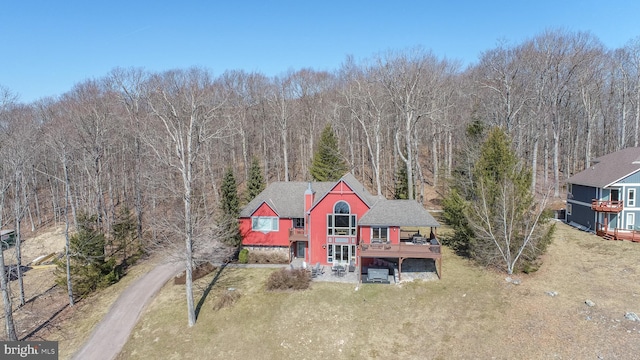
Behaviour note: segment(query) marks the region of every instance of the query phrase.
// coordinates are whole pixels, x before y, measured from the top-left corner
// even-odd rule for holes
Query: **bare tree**
[[[383,127],[385,120],[388,116],[388,107],[383,95],[383,90],[375,80],[377,68],[370,67],[365,69],[361,69],[353,62],[353,58],[348,58],[342,69],[342,73],[345,83],[341,91],[342,95],[351,114],[361,126],[372,169],[373,177],[377,195],[382,195],[381,170],[381,158]]]
[[[185,248],[184,252],[188,322],[189,326],[194,326],[196,319],[192,282],[194,243],[207,233],[201,230],[202,219],[197,211],[197,203],[194,199],[198,159],[204,144],[215,138],[220,138],[229,133],[229,124],[220,121],[217,113],[223,105],[225,99],[213,83],[209,74],[201,69],[194,68],[186,71],[173,71],[151,77],[148,83],[147,100],[152,117],[161,126],[145,128],[146,141],[156,155],[158,160],[170,170],[176,172],[181,177],[183,210],[181,217]],[[171,221],[166,224],[177,229],[175,222]],[[171,172],[164,176],[171,177]]]
[[[2,293],[4,309],[5,323],[5,329],[8,340],[13,341],[18,340],[13,319],[13,312],[10,287],[8,274],[6,273],[3,247],[0,243],[0,290]],[[0,86],[0,144],[10,141],[6,134],[6,119],[4,119],[6,113],[15,102],[17,97],[6,88]],[[10,182],[4,169],[0,166],[0,229],[5,225],[3,214],[4,212],[5,195],[10,186]],[[0,156],[4,157],[2,153],[0,152]],[[0,146],[0,151],[4,148]]]

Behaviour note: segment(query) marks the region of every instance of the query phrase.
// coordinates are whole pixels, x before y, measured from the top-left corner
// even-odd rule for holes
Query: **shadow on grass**
[[[205,301],[213,287],[217,282],[221,274],[226,267],[227,266],[226,262],[219,267],[218,271],[205,290],[196,307],[195,311],[196,321],[198,317],[202,307],[203,306]]]
[[[41,330],[45,328],[50,326],[53,322],[54,319],[64,310],[70,305],[67,303],[53,314],[52,314],[50,318],[45,321],[40,325],[27,334],[21,339],[20,338],[21,341],[32,340],[31,338],[35,335]],[[39,338],[42,340],[44,339]]]

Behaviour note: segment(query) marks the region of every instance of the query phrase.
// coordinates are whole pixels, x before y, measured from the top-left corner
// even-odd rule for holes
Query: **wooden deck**
[[[401,257],[406,258],[427,258],[438,259],[442,257],[441,250],[441,245],[421,244],[415,244],[408,242],[402,242],[399,244],[387,244],[383,243],[375,244],[361,244],[359,247],[361,257],[370,258],[378,257],[379,258],[397,258]]]
[[[290,242],[301,241],[308,241],[308,237],[305,233],[304,228],[290,228],[289,231],[289,240]]]
[[[640,242],[640,231],[633,230],[615,229],[607,229],[600,225],[602,224],[597,224],[596,233],[597,235],[602,237],[607,240],[625,240],[635,242]]]
[[[618,213],[623,210],[623,201],[619,201],[599,200],[593,199],[591,206],[592,210],[599,212]]]
[[[399,269],[399,277],[402,271],[402,261],[407,258],[411,258],[434,259],[436,263],[437,274],[440,279],[442,275],[441,269],[442,261],[441,245],[439,241],[435,239],[437,244],[425,243],[427,244],[415,244],[411,242],[401,242],[398,244],[383,243],[371,244],[361,244],[357,247],[360,258],[396,258],[400,261],[398,263]]]

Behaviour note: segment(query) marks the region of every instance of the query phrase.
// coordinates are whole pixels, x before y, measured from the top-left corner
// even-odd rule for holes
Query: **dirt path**
[[[124,345],[144,308],[149,304],[161,287],[181,270],[182,264],[170,262],[159,265],[130,285],[120,296],[112,306],[109,311],[96,327],[89,338],[78,352],[72,358],[80,360],[90,359],[94,360],[105,359],[113,359],[117,356]]]

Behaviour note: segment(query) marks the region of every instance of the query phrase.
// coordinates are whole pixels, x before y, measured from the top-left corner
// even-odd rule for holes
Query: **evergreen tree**
[[[321,136],[316,152],[315,152],[310,173],[312,177],[315,181],[337,181],[349,170],[339,150],[338,141],[330,124],[327,124],[323,130]]]
[[[121,275],[121,268],[116,266],[116,259],[113,257],[107,258],[105,251],[106,239],[104,234],[100,232],[97,220],[97,216],[78,213],[78,227],[77,232],[70,237],[71,267],[71,278],[73,285],[74,296],[83,297],[98,289],[106,287],[118,281]],[[58,261],[59,276],[56,281],[60,285],[66,286],[66,274],[64,270],[66,267],[66,262]]]
[[[469,224],[465,215],[467,204],[464,198],[460,195],[456,189],[452,189],[443,201],[443,218],[444,222],[452,227],[454,231],[453,237],[442,237],[443,244],[452,248],[458,255],[466,257],[472,257],[473,241],[475,236]]]
[[[503,268],[510,274],[517,270],[530,268],[544,251],[550,240],[553,226],[545,227],[547,217],[544,213],[545,200],[539,205],[530,189],[531,173],[516,157],[506,134],[500,128],[494,128],[489,133],[472,168],[467,174],[471,177],[470,181],[459,181],[455,184],[461,189],[453,188],[444,202],[444,220],[456,230],[453,238],[449,239],[449,244],[458,252],[472,257],[482,263]]]
[[[221,209],[223,213],[227,214],[232,217],[237,218],[240,212],[239,199],[237,189],[237,185],[233,170],[230,166],[226,172],[224,176],[223,182],[221,188],[222,197],[221,198]]]
[[[405,166],[400,166],[397,173],[396,177],[395,186],[394,199],[408,199],[408,177],[407,172]]]
[[[230,245],[235,246],[239,246],[241,242],[241,238],[239,230],[238,217],[240,212],[239,199],[237,189],[237,185],[233,171],[233,170],[230,166],[225,173],[221,189],[222,194],[220,207],[221,209],[221,215],[219,221],[220,226],[225,229],[225,242]]]
[[[114,243],[122,253],[122,266],[125,267],[128,265],[129,257],[138,250],[132,250],[130,253],[129,249],[133,244],[137,236],[137,224],[130,210],[127,206],[124,206],[119,209],[117,217],[112,227],[112,237]]]
[[[251,164],[247,186],[246,200],[249,202],[253,199],[265,189],[265,182],[259,162],[258,157],[254,157]]]

